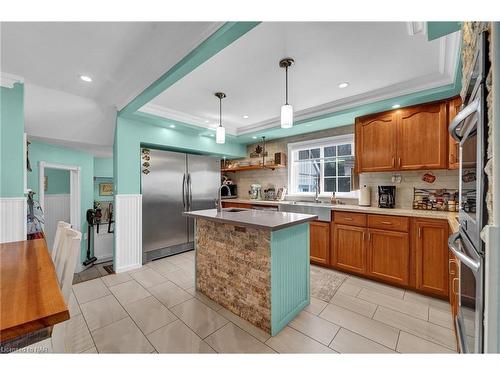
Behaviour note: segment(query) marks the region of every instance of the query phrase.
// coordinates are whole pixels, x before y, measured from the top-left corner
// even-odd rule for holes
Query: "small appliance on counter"
[[[370,206],[371,204],[371,194],[370,187],[366,186],[368,185],[363,185],[360,189],[358,205],[361,206]]]
[[[394,186],[378,186],[378,207],[383,208],[393,208],[395,207],[395,203],[396,187]]]
[[[262,199],[261,196],[261,185],[259,184],[251,184],[251,188],[249,192],[250,198],[250,199],[254,199],[258,200]]]
[[[276,200],[276,190],[274,187],[270,187],[266,189],[264,189],[264,200],[269,200],[273,201]]]
[[[228,199],[237,198],[237,185],[235,184],[224,184],[229,188],[227,189],[222,189],[221,192],[221,197],[224,199]]]

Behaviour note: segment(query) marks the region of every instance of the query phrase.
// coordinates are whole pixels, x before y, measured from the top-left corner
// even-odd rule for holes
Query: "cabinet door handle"
[[[371,242],[371,232],[368,232],[368,242]]]
[[[383,221],[380,223],[387,225],[392,225],[392,223],[388,221]]]
[[[455,275],[455,270],[452,270],[452,265],[455,264],[456,264],[456,260],[453,259],[449,259],[449,274],[451,275]]]
[[[395,157],[392,157],[392,161],[391,166],[394,167],[395,167]]]
[[[347,221],[352,221],[353,219],[349,217],[345,217],[344,220]]]
[[[421,238],[422,237],[421,234],[421,229],[419,226],[418,231],[418,237]]]
[[[458,280],[459,282],[459,278],[453,278],[452,287],[452,292],[454,295],[458,295],[458,286],[456,289],[455,285],[456,287]]]
[[[401,157],[399,157],[398,160],[398,167],[401,167]]]

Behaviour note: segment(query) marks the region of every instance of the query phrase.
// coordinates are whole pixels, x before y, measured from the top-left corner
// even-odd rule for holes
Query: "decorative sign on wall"
[[[99,195],[102,196],[112,196],[113,194],[113,183],[100,183],[99,186]]]

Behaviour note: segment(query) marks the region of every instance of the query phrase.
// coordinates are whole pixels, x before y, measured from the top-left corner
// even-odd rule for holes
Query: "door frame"
[[[39,161],[39,180],[38,184],[39,202],[43,212],[45,213],[45,199],[44,184],[45,168],[64,170],[68,170],[70,173],[70,223],[74,230],[81,231],[81,167],[56,163],[51,163],[43,161]]]

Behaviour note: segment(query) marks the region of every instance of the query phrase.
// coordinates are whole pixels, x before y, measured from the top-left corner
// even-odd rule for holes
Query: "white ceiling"
[[[183,78],[141,109],[145,112],[206,127],[214,127],[218,121],[218,100],[213,94],[217,91],[224,91],[228,96],[223,102],[224,124],[231,134],[242,134],[266,128],[277,126],[280,107],[284,101],[284,71],[277,65],[280,59],[288,56],[294,58],[296,63],[289,71],[290,102],[294,107],[296,119],[332,112],[362,104],[445,85],[453,82],[459,47],[458,33],[436,40],[428,41],[425,34],[409,36],[406,22],[400,22],[292,22],[286,23],[266,22],[259,25]],[[346,89],[339,89],[338,84],[347,80],[350,84]]]
[[[223,24],[219,22],[52,22],[22,22],[10,23],[2,22],[0,27],[1,35],[0,67],[2,72],[24,77],[25,83],[25,127],[28,134],[59,142],[96,145],[99,150],[104,146],[110,151],[113,140],[116,110],[123,107]],[[86,83],[78,78],[83,74],[92,77],[93,83]]]

